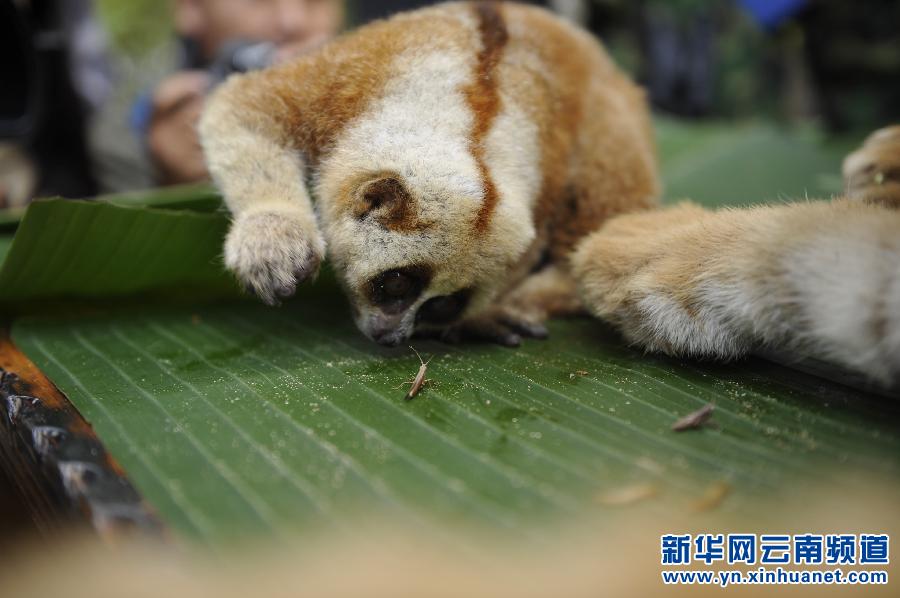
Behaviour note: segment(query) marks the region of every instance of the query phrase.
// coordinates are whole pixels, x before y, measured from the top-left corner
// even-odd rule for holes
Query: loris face
[[[491,243],[490,233],[477,234],[474,227],[482,200],[482,188],[478,179],[462,175],[417,177],[414,172],[378,171],[351,175],[329,191],[337,195],[324,201],[320,213],[330,259],[336,268],[351,304],[356,324],[367,337],[383,345],[394,346],[403,343],[416,331],[436,331],[451,326],[483,309],[503,286],[505,273],[519,260],[524,247],[521,242]],[[530,223],[526,220],[523,227],[527,240]]]

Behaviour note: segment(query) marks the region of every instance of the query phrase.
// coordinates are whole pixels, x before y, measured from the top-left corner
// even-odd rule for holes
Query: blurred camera
[[[268,42],[254,42],[243,40],[228,42],[208,69],[214,87],[223,81],[229,76],[236,73],[243,73],[262,69],[273,64],[277,50],[276,45]]]

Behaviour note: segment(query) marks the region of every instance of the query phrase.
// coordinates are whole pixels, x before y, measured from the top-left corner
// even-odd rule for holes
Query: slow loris
[[[271,304],[293,293],[297,285],[314,275],[327,252],[350,301],[357,326],[368,337],[384,345],[399,345],[415,333],[475,336],[513,346],[524,336],[544,336],[546,317],[586,309],[616,324],[634,343],[669,353],[730,358],[769,343],[832,359],[888,382],[900,373],[900,212],[865,202],[840,201],[711,213],[689,205],[657,210],[660,191],[650,119],[642,91],[620,72],[592,36],[538,8],[502,2],[457,2],[403,14],[362,27],[306,57],[259,72],[231,77],[209,99],[199,128],[209,167],[234,217],[225,247],[225,262],[239,280]]]

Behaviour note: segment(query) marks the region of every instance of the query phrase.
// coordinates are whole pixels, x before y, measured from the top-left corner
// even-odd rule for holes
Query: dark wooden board
[[[123,470],[107,451],[90,425],[69,401],[26,356],[15,347],[4,330],[0,335],[0,466],[14,487],[36,528],[45,535],[72,527],[89,527],[109,541],[127,534],[137,533],[160,536],[165,533],[163,524],[127,478]]]

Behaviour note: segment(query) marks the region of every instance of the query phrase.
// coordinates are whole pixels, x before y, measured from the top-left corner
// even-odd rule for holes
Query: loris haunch
[[[710,213],[692,206],[657,211],[660,190],[650,120],[642,91],[623,75],[592,36],[537,8],[501,2],[462,2],[439,5],[370,24],[338,39],[312,55],[256,73],[232,77],[210,98],[201,121],[201,136],[210,170],[235,218],[225,246],[225,262],[242,282],[271,304],[293,293],[297,284],[313,276],[327,252],[348,295],[358,328],[368,337],[384,345],[399,345],[413,334],[470,335],[513,345],[524,335],[543,336],[547,316],[587,309],[619,326],[628,338],[649,348],[675,354],[733,357],[768,343],[828,358],[888,381],[900,372],[900,214],[884,207],[846,201]]]

